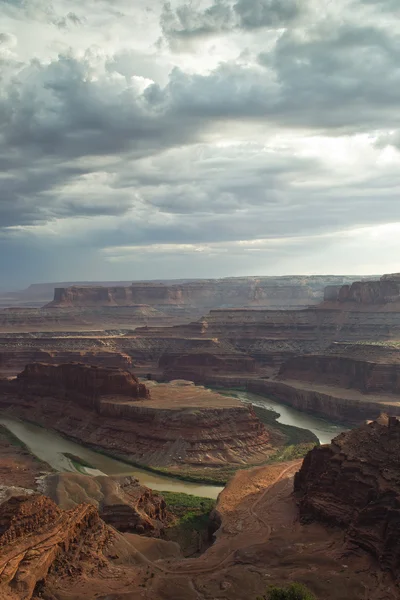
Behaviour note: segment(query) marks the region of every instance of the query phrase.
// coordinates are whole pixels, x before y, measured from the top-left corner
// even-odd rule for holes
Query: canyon
[[[398,595],[399,562],[398,557],[398,453],[392,450],[398,445],[400,427],[396,420],[382,417],[379,421],[340,436],[330,445],[315,449],[304,460],[265,466],[239,471],[219,496],[212,518],[215,542],[198,557],[183,559],[176,544],[161,539],[121,532],[102,521],[95,504],[85,503],[63,508],[41,494],[13,496],[0,505],[0,590],[3,600],[83,600],[89,598],[113,600],[133,600],[140,596],[150,600],[195,600],[199,597],[232,600],[257,597],[265,593],[268,586],[295,581],[305,584],[318,599],[331,600],[394,600]],[[70,488],[68,483],[60,488],[63,497],[70,501]],[[77,487],[88,492],[87,483]]]
[[[130,372],[72,363],[58,366],[35,363],[26,367],[17,377],[0,380],[0,407],[3,415],[22,418],[56,430],[65,435],[132,463],[151,467],[166,468],[181,475],[187,473],[207,479],[207,473],[214,478],[226,468],[261,462],[273,454],[286,441],[279,431],[268,429],[257,419],[251,405],[244,405],[238,400],[186,382],[159,384],[155,382],[140,383]]]

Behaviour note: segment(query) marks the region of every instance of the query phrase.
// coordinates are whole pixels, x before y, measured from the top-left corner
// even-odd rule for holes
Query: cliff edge
[[[306,520],[324,521],[338,526],[346,530],[349,546],[362,548],[372,554],[378,561],[383,569],[390,571],[396,578],[400,577],[400,423],[397,418],[382,415],[377,421],[371,422],[357,429],[341,434],[328,445],[313,449],[306,457],[299,472],[295,476],[294,490],[298,494],[301,517]]]

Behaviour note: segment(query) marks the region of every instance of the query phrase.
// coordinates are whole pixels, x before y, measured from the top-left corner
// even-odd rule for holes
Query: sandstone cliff
[[[366,394],[381,393],[400,394],[400,351],[394,348],[377,346],[351,345],[338,344],[331,347],[325,354],[315,355],[306,355],[290,358],[280,368],[278,379],[283,380],[293,380],[330,385],[348,389],[356,389]]]
[[[248,277],[217,280],[202,280],[168,284],[153,282],[138,282],[126,287],[78,286],[55,288],[54,298],[48,307],[121,306],[139,305],[162,306],[174,305],[181,306],[189,305],[209,308],[223,306],[243,306],[304,307],[318,302],[322,295],[323,278],[317,283],[311,278],[256,278]]]
[[[244,354],[234,353],[223,353],[215,354],[204,352],[194,352],[182,354],[178,353],[172,353],[161,355],[158,367],[163,370],[163,377],[168,380],[179,379],[186,379],[198,383],[204,383],[210,378],[220,375],[236,375],[255,374],[257,370],[256,361],[252,358]]]
[[[329,445],[314,449],[306,457],[300,470],[295,477],[295,490],[299,497],[300,512],[303,518],[321,520],[337,525],[345,529],[351,546],[357,546],[373,554],[384,569],[390,570],[396,578],[400,577],[400,424],[396,418],[382,417],[377,421],[340,435]]]
[[[358,281],[340,286],[329,286],[325,289],[324,296],[324,301],[336,303],[343,308],[347,310],[353,310],[355,306],[369,307],[370,306],[380,306],[400,303],[400,279],[398,275],[386,275],[375,281]],[[389,310],[395,308],[388,306]]]
[[[50,365],[42,363],[33,363],[26,366],[24,370],[17,377],[17,384],[20,390],[29,390],[29,394],[35,393],[37,395],[47,396],[52,395],[63,399],[72,398],[85,405],[100,410],[102,396],[121,396],[129,400],[144,398],[149,398],[150,394],[145,385],[141,384],[137,378],[129,372],[121,369],[115,369],[84,365],[79,363],[69,363],[58,365]]]
[[[90,505],[81,505],[70,511],[62,511],[48,498],[36,495],[29,497],[24,496],[14,497],[0,505],[0,594],[2,599],[13,598],[27,600],[38,593],[50,571],[61,577],[68,574],[77,576],[87,571],[95,572],[105,561],[103,551],[110,539],[111,532],[100,519],[95,508]]]
[[[151,399],[123,396],[119,395],[125,390],[126,380],[119,377],[112,378],[100,390],[110,395],[96,397],[95,402],[87,392],[92,390],[91,375],[82,387],[79,381],[82,365],[64,365],[60,367],[45,366],[45,372],[58,373],[68,372],[68,387],[63,378],[59,379],[59,389],[53,377],[43,383],[37,373],[42,371],[43,365],[29,367],[22,376],[12,380],[0,381],[0,407],[8,414],[27,419],[56,430],[90,445],[135,463],[152,466],[168,466],[215,469],[229,465],[237,465],[265,460],[274,450],[270,433],[257,418],[251,406],[241,404],[239,400],[220,395],[204,388],[180,383],[157,385],[151,381]],[[73,394],[65,392],[74,381],[75,386]],[[137,383],[131,377],[127,393]],[[84,373],[90,372],[94,368],[84,367]],[[279,444],[275,435],[274,444]],[[117,385],[109,387],[110,382]]]

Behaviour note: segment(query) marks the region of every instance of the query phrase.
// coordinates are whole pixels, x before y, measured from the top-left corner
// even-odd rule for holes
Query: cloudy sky
[[[380,273],[400,270],[400,8],[399,0],[172,0],[0,0],[0,288],[24,285],[36,281],[209,277],[314,273]]]

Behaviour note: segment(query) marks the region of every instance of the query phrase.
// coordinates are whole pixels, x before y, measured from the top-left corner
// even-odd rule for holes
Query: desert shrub
[[[262,596],[257,600],[317,600],[313,594],[304,586],[298,583],[293,583],[286,587],[277,587],[273,586],[268,589],[266,595]]]

